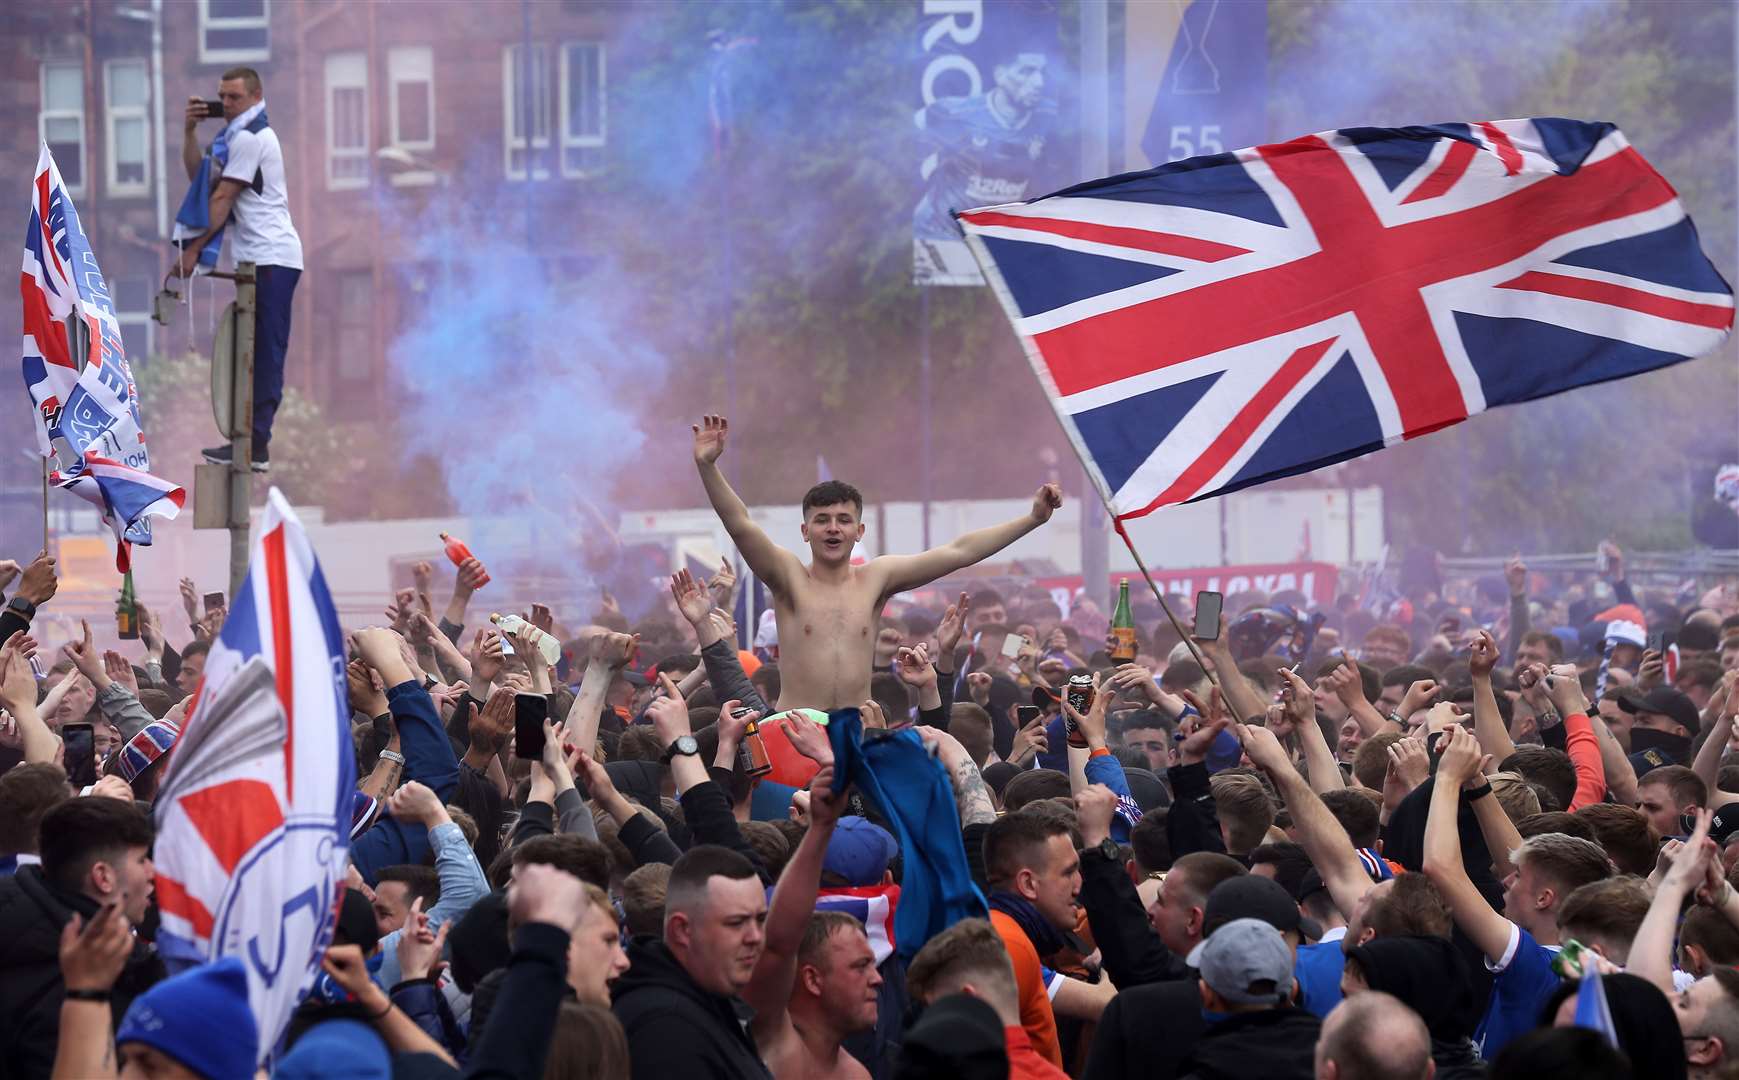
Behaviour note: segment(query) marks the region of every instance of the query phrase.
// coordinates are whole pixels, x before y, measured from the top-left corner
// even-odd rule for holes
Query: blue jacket
[[[457,788],[460,767],[428,693],[416,682],[408,680],[387,691],[388,707],[399,733],[401,750],[405,759],[404,780],[419,782],[430,788],[443,803],[449,802]],[[403,825],[386,815],[351,845],[351,860],[370,887],[376,884],[378,871],[385,867],[404,864],[423,864],[431,849],[426,828],[419,824]]]

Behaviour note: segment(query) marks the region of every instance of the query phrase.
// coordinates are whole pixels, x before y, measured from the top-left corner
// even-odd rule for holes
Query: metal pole
[[[1081,175],[1083,179],[1111,175],[1109,47],[1109,0],[1081,0],[1080,9],[1081,131]],[[1084,465],[1081,469],[1080,557],[1084,596],[1094,599],[1107,611],[1113,610],[1109,572],[1110,524],[1108,513],[1096,495],[1093,482]]]
[[[151,0],[151,39],[153,84],[152,88],[153,118],[156,134],[155,144],[156,174],[154,178],[155,206],[158,240],[166,239],[169,235],[167,203],[167,176],[163,69],[162,0]]]
[[[920,388],[919,393],[921,437],[921,527],[922,549],[930,550],[933,483],[933,443],[931,398],[932,364],[930,322],[930,286],[919,285]]]
[[[232,400],[231,460],[229,468],[230,594],[233,598],[240,590],[248,572],[251,489],[251,460],[254,399],[255,330],[257,277],[255,263],[243,262],[236,265],[235,280],[237,289]]]

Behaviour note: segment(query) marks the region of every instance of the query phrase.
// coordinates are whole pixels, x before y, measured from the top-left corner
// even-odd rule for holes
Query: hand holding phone
[[[225,594],[221,591],[205,593],[203,597],[203,609],[206,613],[225,608]]]
[[[68,782],[77,787],[93,786],[97,779],[94,745],[93,725],[89,723],[69,723],[62,725],[60,733],[64,744],[63,762]]]
[[[522,760],[537,762],[543,758],[545,740],[543,724],[548,715],[548,699],[541,694],[516,693],[514,698],[515,710],[515,755]]]
[[[1198,640],[1214,641],[1219,638],[1224,595],[1216,591],[1200,591],[1196,597],[1194,624],[1191,635]]]

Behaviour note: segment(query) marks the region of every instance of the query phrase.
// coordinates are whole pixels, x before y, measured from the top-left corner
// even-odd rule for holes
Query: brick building
[[[609,158],[609,73],[623,61],[611,39],[628,8],[573,0],[436,3],[407,0],[46,0],[9,11],[7,34],[0,38],[0,191],[15,191],[20,216],[39,137],[51,145],[116,296],[132,358],[210,344],[204,326],[165,331],[149,322],[150,302],[168,265],[164,236],[187,186],[181,159],[183,109],[188,96],[214,97],[221,71],[243,64],[261,72],[270,117],[284,148],[292,213],[304,247],[305,272],[297,296],[287,380],[342,420],[376,415],[389,377],[384,357],[423,268],[404,259],[401,230],[414,228],[420,208],[461,170],[467,183],[499,183],[507,205],[540,220],[539,244],[557,260],[565,256],[564,235],[583,236],[591,180]],[[0,305],[0,332],[16,341],[16,305]],[[203,285],[220,305],[232,295],[226,282]],[[4,410],[6,429],[29,423],[22,410]],[[208,121],[197,130],[203,144],[218,130]]]

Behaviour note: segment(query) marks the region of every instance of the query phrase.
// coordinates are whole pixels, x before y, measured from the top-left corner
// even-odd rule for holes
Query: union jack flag
[[[1039,199],[963,212],[957,216],[1067,433],[1118,520],[1317,468],[1453,424],[1483,410],[1651,370],[1706,353],[1724,341],[1733,321],[1733,292],[1701,251],[1693,224],[1670,186],[1611,124],[1559,119],[1522,119],[1393,129],[1343,129],[1082,184]]]
[[[350,734],[343,634],[316,556],[295,514],[275,487],[269,494],[247,575],[208,654],[204,672],[152,806],[157,825],[155,887],[162,920],[157,947],[173,970],[233,955],[248,969],[251,1008],[260,1028],[262,1061],[317,975],[332,933],[348,860],[356,779]]]
[[[23,316],[22,371],[35,413],[39,450],[51,463],[50,481],[96,505],[117,539],[117,567],[124,572],[130,566],[130,545],[152,543],[151,516],[175,517],[186,499],[181,488],[152,476],[136,391],[110,292],[48,147],[43,144],[34,178],[21,272]]]

